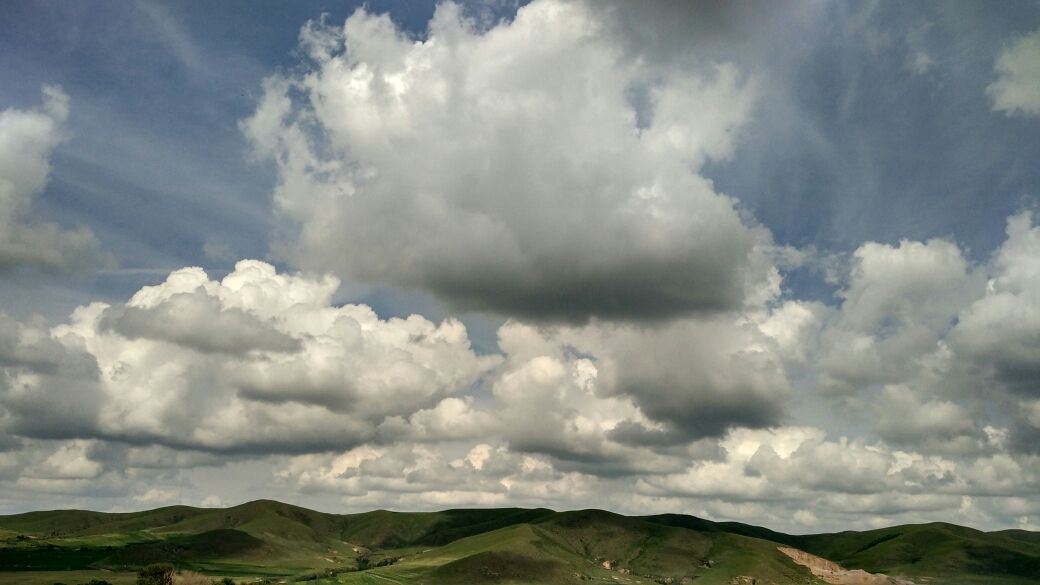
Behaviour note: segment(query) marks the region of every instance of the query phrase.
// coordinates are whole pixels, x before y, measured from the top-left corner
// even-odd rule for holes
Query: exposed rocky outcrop
[[[906,581],[900,581],[879,573],[871,573],[859,569],[847,570],[831,561],[795,548],[782,546],[777,549],[790,557],[795,563],[807,567],[814,575],[822,580],[835,585],[905,585]]]

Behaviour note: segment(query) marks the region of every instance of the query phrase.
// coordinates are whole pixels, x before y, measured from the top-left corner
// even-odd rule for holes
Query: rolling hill
[[[737,585],[839,582],[829,574],[820,577],[779,549],[788,546],[823,564],[889,575],[892,579],[858,575],[872,583],[967,584],[1040,583],[1040,534],[1021,530],[986,532],[944,523],[898,526],[871,531],[808,535],[790,535],[747,524],[711,521],[681,514],[630,517],[599,510],[567,511],[510,508],[408,513],[379,510],[358,514],[328,514],[264,499],[221,510],[175,506],[134,513],[106,513],[66,510],[0,516],[0,583],[32,582],[35,574],[52,576],[54,571],[104,572],[114,576],[152,562],[167,562],[203,573],[270,582],[442,584],[513,583],[684,583]]]

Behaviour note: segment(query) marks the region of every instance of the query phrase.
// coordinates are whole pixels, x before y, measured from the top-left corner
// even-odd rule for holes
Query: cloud
[[[906,68],[916,75],[921,75],[927,73],[935,64],[935,60],[927,53],[923,51],[918,51],[911,56],[908,56],[905,65]]]
[[[90,442],[78,440],[61,445],[55,452],[51,454],[35,472],[30,472],[27,476],[45,479],[83,479],[88,480],[97,478],[101,474],[102,466],[96,461],[92,460],[89,455]]]
[[[850,273],[843,289],[838,293],[842,301],[838,311],[831,315],[822,332],[818,360],[824,388],[831,392],[849,392],[868,385],[901,382],[919,371],[922,359],[937,350],[937,344],[951,329],[961,309],[984,292],[983,275],[972,272],[960,249],[955,243],[940,238],[925,242],[901,241],[898,246],[869,242],[860,246],[853,255]]]
[[[20,323],[0,314],[0,430],[45,438],[67,438],[88,435],[93,427],[100,405],[100,391],[97,385],[100,373],[96,359],[80,347],[65,345],[62,340],[53,336],[40,319],[34,319],[26,323]]]
[[[1040,271],[1036,259],[1040,254],[1040,232],[1028,211],[1007,218],[1006,239],[986,263],[969,263],[957,244],[940,238],[925,242],[901,241],[897,246],[866,242],[853,253],[851,268],[838,294],[840,305],[819,309],[815,316],[806,319],[796,345],[801,353],[799,369],[824,396],[839,397],[842,409],[870,410],[875,416],[871,422],[877,436],[891,443],[933,453],[953,454],[990,453],[1005,446],[990,430],[1011,429],[1011,444],[1032,451],[1038,431],[1028,415],[1029,401],[1037,399],[1040,376],[1040,349],[1034,332],[1040,327],[1040,306],[1034,292],[1040,288]],[[784,362],[789,370],[796,365],[787,353]]]
[[[790,392],[783,370],[780,343],[750,322],[687,319],[671,324],[642,325],[592,324],[584,326],[541,326],[509,321],[497,331],[505,360],[484,381],[490,397],[485,398],[481,388],[474,397],[452,397],[408,417],[389,417],[379,428],[381,445],[403,441],[492,440],[503,442],[511,451],[549,457],[556,469],[604,477],[666,472],[718,454],[715,440],[733,427],[768,427],[782,422]]]
[[[216,508],[224,506],[223,501],[219,496],[211,494],[211,495],[205,497],[200,503],[200,507],[207,508]]]
[[[999,381],[1016,392],[1033,397],[1040,396],[1040,340],[1036,333],[1040,328],[1040,301],[1036,291],[1040,289],[1040,228],[1033,225],[1032,215],[1025,211],[1008,219],[1007,226],[1007,240],[998,250],[992,263],[991,274],[983,297],[966,307],[950,337],[951,347],[961,356],[968,359]]]
[[[994,71],[997,75],[997,79],[987,87],[987,92],[992,100],[993,111],[1001,111],[1008,115],[1033,116],[1040,115],[1040,28],[1017,39],[1004,49],[994,65]]]
[[[514,452],[539,454],[551,457],[557,469],[605,477],[656,472],[682,465],[686,458],[704,456],[693,449],[682,449],[686,437],[671,437],[679,448],[670,453],[665,449],[648,449],[642,445],[626,444],[612,433],[621,425],[634,424],[656,428],[660,426],[647,419],[628,396],[610,397],[604,392],[598,367],[591,360],[555,353],[548,355],[515,359],[494,383],[494,412],[500,434]]]
[[[933,398],[922,400],[914,390],[906,386],[892,385],[885,388],[876,406],[879,413],[877,428],[878,434],[889,443],[922,446],[926,451],[953,453],[976,450],[983,450],[989,445],[983,430],[977,427],[975,416],[970,410],[955,402]]]
[[[61,126],[68,115],[69,99],[58,87],[48,86],[43,89],[44,102],[40,109],[26,111],[9,108],[0,113],[0,135],[3,139],[2,147],[3,189],[0,193],[3,199],[3,224],[9,224],[14,219],[26,212],[32,195],[42,190],[46,184],[50,169],[49,158],[52,151],[63,139]]]
[[[21,368],[35,372],[52,373],[70,365],[73,358],[68,350],[57,340],[51,337],[43,320],[37,317],[22,323],[0,313],[0,362],[3,366]],[[78,373],[89,372],[89,366]]]
[[[61,272],[90,269],[105,261],[99,253],[99,243],[87,227],[65,230],[55,224],[41,221],[32,215],[31,202],[46,186],[50,170],[50,158],[53,151],[65,138],[64,124],[69,112],[69,98],[58,86],[43,86],[43,105],[33,110],[7,109],[0,111],[0,273],[21,269]]]
[[[736,430],[729,433],[721,442],[723,456],[716,459],[692,463],[679,473],[643,478],[637,483],[642,494],[658,496],[699,497],[749,501],[779,499],[783,497],[765,476],[760,473],[748,473],[746,468],[750,460],[764,446],[785,458],[806,441],[822,439],[823,434],[820,430],[806,427],[780,427],[769,430]]]
[[[479,356],[471,349],[465,327],[451,318],[437,325],[417,315],[383,320],[365,305],[332,305],[337,278],[280,273],[264,262],[242,260],[222,281],[211,280],[200,267],[175,270],[159,285],[142,287],[124,304],[95,303],[75,309],[68,322],[49,328],[42,322],[0,321],[0,357],[6,382],[0,394],[5,430],[29,438],[97,439],[127,445],[122,462],[162,459],[169,468],[215,464],[209,454],[305,453],[356,446],[495,440],[515,451],[550,457],[561,470],[609,477],[678,469],[688,461],[717,455],[713,439],[738,426],[769,426],[781,421],[788,392],[780,346],[793,344],[791,331],[770,321],[778,341],[747,317],[689,318],[672,323],[634,324],[591,323],[583,326],[542,327],[510,321],[498,331],[503,355]]]
[[[140,494],[133,497],[134,501],[149,506],[158,506],[168,504],[177,500],[178,496],[175,492],[158,488],[152,488]]]
[[[111,329],[126,337],[170,341],[205,353],[212,352],[242,354],[255,351],[296,352],[302,347],[298,340],[240,309],[222,307],[219,299],[208,294],[201,287],[192,292],[172,295],[156,306],[145,308],[134,306],[132,302],[126,306],[107,311],[100,325],[102,329]],[[205,281],[207,277],[202,273],[198,276]]]
[[[787,415],[785,405],[790,397],[780,342],[764,332],[760,320],[732,316],[725,318],[687,318],[668,323],[642,324],[592,323],[582,326],[538,326],[517,322],[505,323],[497,334],[506,359],[490,386],[494,401],[486,406],[498,424],[488,436],[498,436],[514,451],[549,456],[557,469],[607,477],[672,472],[694,461],[718,456],[717,439],[736,427],[764,428],[780,424]]]
[[[485,443],[478,443],[454,457],[439,448],[401,445],[387,448],[363,447],[339,454],[298,456],[291,459],[277,474],[278,479],[307,493],[335,493],[361,506],[375,507],[389,505],[403,509],[443,509],[449,507],[478,507],[514,505],[535,507],[562,501],[573,502],[572,507],[596,497],[595,484],[582,474],[558,471],[543,457],[520,454]],[[394,493],[392,502],[385,498]]]
[[[91,439],[103,442],[107,459],[137,469],[184,469],[269,453],[315,453],[366,446],[393,450],[403,445],[436,450],[442,445],[484,441],[515,454],[535,455],[561,473],[608,479],[677,471],[694,461],[718,457],[717,439],[736,427],[771,427],[784,421],[791,390],[785,375],[785,356],[794,355],[814,311],[807,305],[771,302],[748,313],[684,318],[668,322],[544,326],[512,321],[498,329],[501,355],[479,356],[471,349],[465,326],[452,318],[436,324],[420,316],[382,320],[367,305],[332,305],[339,280],[326,276],[278,273],[273,266],[257,261],[240,261],[224,279],[212,281],[200,267],[173,270],[161,284],[140,288],[125,304],[94,303],[77,308],[66,323],[51,327],[40,321],[0,320],[0,358],[6,383],[0,388],[1,430],[29,439]]]
[[[215,75],[211,65],[190,34],[174,15],[165,7],[158,3],[147,1],[142,1],[134,3],[133,10],[142,17],[141,21],[147,24],[149,29],[147,39],[162,46],[175,58],[177,63],[198,77],[208,78]]]
[[[817,530],[866,522],[880,526],[896,521],[909,522],[933,521],[947,517],[951,509],[960,511],[967,522],[993,522],[995,518],[1017,517],[1037,508],[1028,502],[1030,483],[1038,477],[1040,459],[997,454],[964,460],[895,449],[887,445],[846,438],[831,440],[818,428],[785,426],[767,430],[734,429],[720,441],[721,456],[688,462],[679,468],[622,477],[601,477],[560,468],[557,460],[543,455],[518,453],[509,448],[481,442],[459,449],[442,446],[362,446],[340,453],[299,455],[288,460],[277,474],[277,480],[306,494],[340,494],[345,504],[363,509],[390,505],[410,509],[441,509],[448,506],[503,505],[581,507],[594,500],[603,508],[642,513],[683,511],[709,517],[753,519],[780,527],[793,527],[791,517],[800,510],[812,510],[813,519],[802,513],[796,524],[815,520]]]
[[[378,441],[382,443],[391,443],[409,440],[421,442],[428,441],[460,440],[480,438],[494,432],[496,421],[494,416],[486,410],[476,406],[472,396],[445,398],[432,407],[420,410],[406,418],[402,416],[391,416],[381,423],[377,432]]]
[[[1025,496],[1028,492],[1027,485],[1038,471],[1036,458],[1017,458],[1001,453],[964,460],[895,449],[885,444],[842,437],[837,440],[828,440],[822,431],[809,427],[780,427],[766,431],[736,430],[721,441],[726,455],[719,459],[694,463],[681,473],[646,477],[638,481],[639,492],[649,496],[719,498],[729,501],[772,502],[796,501],[822,515],[875,513],[892,515],[916,511],[940,511],[957,505],[964,496],[975,498]]]
[[[591,317],[645,319],[740,308],[770,281],[772,267],[763,252],[769,233],[744,221],[734,199],[716,192],[711,182],[696,172],[704,163],[732,157],[759,94],[757,83],[728,63],[718,63],[696,73],[634,64],[604,20],[610,14],[578,3],[549,0],[521,7],[515,18],[481,33],[450,3],[440,5],[422,42],[407,37],[387,18],[358,10],[341,28],[313,22],[301,31],[301,47],[311,56],[305,74],[269,78],[254,115],[240,124],[259,156],[275,160],[280,178],[273,198],[280,214],[297,229],[279,248],[294,263],[307,269],[336,272],[344,278],[428,290],[460,309],[475,309],[540,320],[583,321]]]
[[[1007,224],[1007,239],[994,255],[989,267],[989,277],[984,296],[964,309],[948,339],[949,347],[962,367],[963,377],[975,381],[976,390],[987,402],[1011,411],[1015,423],[1013,441],[1017,448],[1035,452],[1040,438],[1040,420],[1030,415],[1030,401],[1040,397],[1040,340],[1036,333],[1040,328],[1040,300],[1036,293],[1040,286],[1040,227],[1035,226],[1032,213],[1023,212],[1009,218]]]
[[[598,12],[604,23],[607,34],[622,46],[630,59],[654,67],[699,68],[713,61],[750,57],[760,64],[765,52],[777,50],[776,39],[786,33],[811,26],[823,7],[809,2],[756,4],[737,2],[676,2],[669,0],[647,0],[635,3],[622,0],[581,0],[582,4]]]
[[[211,281],[198,267],[174,271],[163,284],[142,288],[125,305],[112,307],[98,302],[75,310],[69,323],[48,329],[9,322],[0,331],[0,349],[4,349],[4,386],[0,386],[0,403],[8,414],[2,419],[7,430],[28,437],[92,437],[138,445],[159,445],[191,452],[296,452],[348,447],[372,438],[378,425],[390,416],[406,417],[437,406],[443,399],[462,393],[500,360],[495,356],[478,356],[471,350],[464,326],[452,319],[436,325],[421,317],[383,320],[363,305],[332,306],[331,297],[338,285],[336,279],[278,274],[272,266],[256,261],[242,261],[221,281]]]
[[[686,438],[718,437],[734,426],[765,427],[781,422],[789,389],[775,343],[754,324],[731,316],[715,318],[690,318],[655,326],[597,323],[582,327],[546,328],[537,343],[555,345],[555,351],[563,355],[569,350],[590,357],[599,373],[598,392],[599,396],[632,401],[645,417],[663,425],[660,430],[673,431]],[[508,355],[516,351],[521,336],[514,325],[500,330],[500,343]]]

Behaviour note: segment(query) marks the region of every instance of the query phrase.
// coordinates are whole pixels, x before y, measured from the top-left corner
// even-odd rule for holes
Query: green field
[[[93,570],[77,570],[75,571],[38,571],[26,572],[0,571],[0,585],[52,585],[56,583],[64,583],[68,585],[73,585],[81,583],[86,583],[93,579],[106,580],[115,585],[136,585],[136,572],[117,572]]]
[[[80,511],[56,511],[0,516],[0,583],[84,583],[95,577],[117,584],[134,582],[134,570],[150,563],[169,562],[182,569],[244,581],[273,583],[461,585],[483,583],[519,584],[612,583],[618,584],[687,583],[727,585],[745,576],[762,583],[806,585],[823,583],[776,549],[782,543],[843,564],[927,584],[980,585],[1040,584],[1040,534],[1019,530],[988,533],[948,524],[905,525],[873,531],[797,536],[739,523],[718,523],[683,515],[628,517],[598,510],[560,512],[544,509],[451,510],[429,513],[372,512],[346,515],[328,514],[271,501],[257,501],[226,509],[202,509],[178,506],[136,513],[114,514]]]

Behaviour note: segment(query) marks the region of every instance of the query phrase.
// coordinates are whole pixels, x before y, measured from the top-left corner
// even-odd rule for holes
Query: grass
[[[807,537],[804,549],[850,567],[910,577],[944,577],[948,579],[970,575],[975,580],[979,576],[1000,577],[1008,580],[1035,579],[1040,575],[1040,546],[1020,539],[1014,539],[1000,533],[989,533],[945,523],[915,524],[857,533],[845,533]]]
[[[423,583],[431,585],[457,583],[616,583],[649,584],[671,576],[676,583],[684,576],[697,579],[697,583],[727,583],[738,574],[752,574],[781,583],[813,581],[807,572],[776,551],[774,544],[733,535],[722,535],[712,540],[690,531],[658,526],[623,517],[578,513],[533,524],[521,524],[458,540],[448,545],[420,553],[395,565],[361,573],[341,575],[319,583]],[[603,569],[602,561],[615,561],[614,570]],[[704,565],[708,555],[716,558],[713,569]]]
[[[70,549],[55,547],[35,549],[23,548],[0,549],[0,567],[8,571],[51,570],[68,570],[87,569],[111,553],[102,549]]]
[[[740,523],[718,523],[679,514],[631,518],[594,509],[559,513],[543,509],[448,510],[430,513],[404,513],[381,510],[351,515],[326,514],[263,499],[227,509],[202,509],[177,506],[120,515],[78,511],[42,512],[0,517],[0,583],[78,583],[101,577],[115,583],[133,583],[132,572],[106,572],[97,569],[129,569],[151,562],[164,561],[211,576],[231,576],[236,579],[333,584],[455,584],[500,583],[585,584],[606,583],[638,585],[687,578],[699,585],[727,585],[741,574],[754,577],[761,583],[821,583],[776,549],[778,543],[794,546],[854,568],[914,578],[929,585],[1011,585],[1040,582],[1040,534],[1019,530],[987,533],[948,524],[909,525],[862,532],[794,536]]]
[[[93,579],[106,580],[115,585],[135,585],[137,577],[135,572],[117,572],[94,570],[74,570],[70,571],[0,572],[0,585],[52,585],[56,583],[63,583],[67,585],[75,585],[88,582]]]
[[[793,546],[831,560],[851,569],[859,569],[951,585],[1040,583],[1040,533],[1020,530],[1008,530],[988,533],[947,523],[934,523],[898,526],[876,530],[812,535],[789,535],[754,526],[728,522],[717,523],[682,515],[645,516],[648,521],[674,526],[687,526],[706,533],[728,533],[745,535]]]

